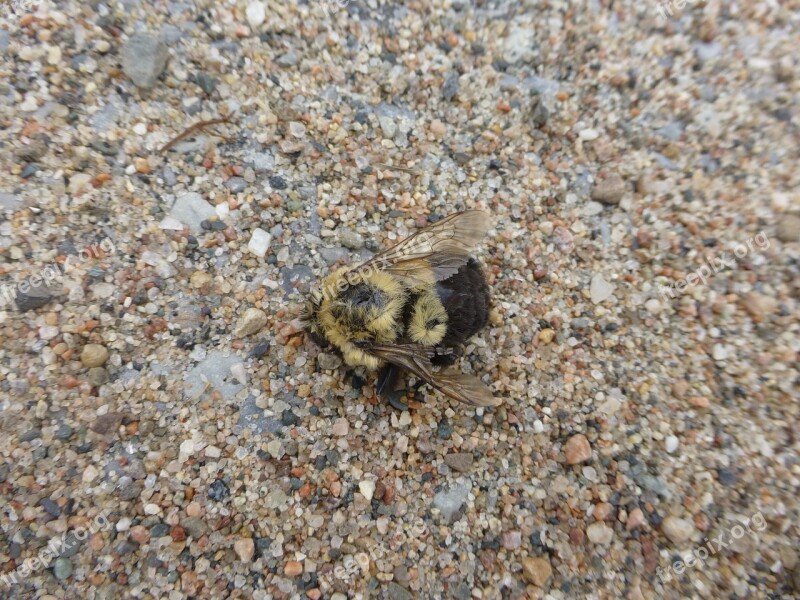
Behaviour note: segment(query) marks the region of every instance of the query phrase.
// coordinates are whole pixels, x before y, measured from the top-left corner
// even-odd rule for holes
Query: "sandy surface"
[[[370,2],[145,2],[141,0],[42,3],[11,0],[0,11],[0,598],[459,598],[793,598],[800,595],[798,383],[800,223],[799,2],[561,2],[412,2],[404,7]],[[460,368],[480,375],[505,402],[495,410],[458,406],[415,380],[389,404],[375,397],[373,375],[349,372],[293,326],[304,292],[336,263],[356,262],[440,217],[465,208],[488,209],[495,223],[479,251],[495,296],[490,327],[474,339]],[[169,143],[191,125],[210,119],[214,124]]]

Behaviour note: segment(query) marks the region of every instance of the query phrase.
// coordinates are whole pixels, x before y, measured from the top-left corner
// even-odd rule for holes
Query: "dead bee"
[[[489,311],[489,289],[479,264],[470,254],[489,228],[490,218],[485,211],[471,210],[451,215],[429,226],[358,266],[341,268],[324,279],[319,288],[310,294],[301,320],[306,330],[320,346],[330,345],[340,352],[345,362],[352,367],[383,368],[376,387],[379,394],[392,390],[400,372],[409,371],[452,398],[474,406],[497,406],[500,402],[478,378],[448,368],[458,360],[467,341],[487,324]]]

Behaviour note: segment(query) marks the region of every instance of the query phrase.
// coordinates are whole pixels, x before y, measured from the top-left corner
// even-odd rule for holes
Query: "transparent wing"
[[[391,345],[361,344],[364,350],[386,361],[411,372],[451,398],[472,406],[498,406],[502,401],[494,397],[490,389],[476,377],[451,369],[437,370],[430,360],[435,354],[434,348],[410,344]]]
[[[490,214],[480,210],[469,210],[449,216],[421,230],[364,263],[357,270],[361,272],[375,270],[387,271],[412,286],[432,283],[446,279],[456,273],[468,260],[471,253],[490,228]]]

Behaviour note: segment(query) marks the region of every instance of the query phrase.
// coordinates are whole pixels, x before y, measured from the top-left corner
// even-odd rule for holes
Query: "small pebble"
[[[589,540],[594,544],[603,545],[607,545],[611,543],[614,537],[614,530],[603,522],[594,522],[587,527],[586,533]]]
[[[526,557],[522,559],[523,575],[526,581],[541,588],[544,587],[552,576],[552,569],[549,559],[542,557]]]
[[[235,337],[240,338],[255,334],[268,324],[268,318],[265,312],[259,309],[251,307],[247,309],[237,322],[234,332]]]
[[[168,47],[155,35],[144,32],[137,32],[131,36],[123,46],[121,52],[121,59],[124,72],[133,82],[136,86],[145,89],[153,88],[166,65],[169,55]]]
[[[585,435],[581,434],[576,434],[569,439],[565,445],[564,450],[568,465],[575,465],[592,459],[592,450],[589,442]]]
[[[270,247],[272,239],[269,233],[259,228],[252,231],[251,237],[248,243],[248,250],[255,255],[262,258],[265,256]]]
[[[249,538],[244,538],[234,541],[234,550],[240,561],[247,563],[252,561],[255,551],[255,545],[253,539]]]
[[[661,524],[661,530],[672,542],[677,544],[689,540],[695,530],[694,526],[690,521],[670,515],[665,518]]]

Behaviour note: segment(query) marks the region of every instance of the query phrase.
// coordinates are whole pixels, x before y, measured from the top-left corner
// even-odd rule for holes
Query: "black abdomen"
[[[436,284],[436,292],[448,315],[448,324],[447,331],[441,345],[445,347],[458,347],[464,344],[487,324],[489,315],[489,289],[479,263],[471,257],[468,262],[454,275],[447,279]]]

